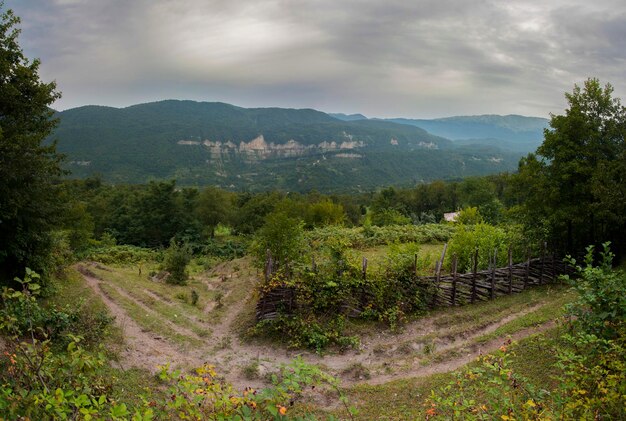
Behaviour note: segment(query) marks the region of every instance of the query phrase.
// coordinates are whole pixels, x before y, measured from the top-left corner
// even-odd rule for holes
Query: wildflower
[[[283,406],[278,405],[279,411],[280,414],[284,416],[287,412],[287,408]]]
[[[502,345],[499,349],[501,350],[499,351],[506,352],[507,349],[506,346]]]

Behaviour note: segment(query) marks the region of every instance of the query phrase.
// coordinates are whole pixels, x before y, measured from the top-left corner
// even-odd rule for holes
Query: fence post
[[[443,265],[443,263],[447,248],[447,243],[445,243],[444,246],[441,256],[441,257],[437,265],[436,272],[436,277],[437,287],[439,287],[441,270]]]
[[[413,272],[416,277],[417,277],[417,252],[416,254],[415,252],[414,257]]]
[[[367,265],[368,261],[366,257],[363,257],[362,260],[362,270],[363,280],[366,280],[367,272]]]
[[[271,253],[269,249],[269,247],[266,251],[266,255],[265,274],[265,281],[267,282],[269,279],[272,273],[273,269],[273,265]]]
[[[527,255],[526,268],[524,280],[523,288],[526,289],[528,284],[529,275],[530,269],[530,262],[531,258],[530,256],[530,252],[527,248]]]
[[[457,284],[456,286],[457,280],[457,258],[456,254],[454,254],[452,260],[452,278],[453,276],[452,283],[451,305],[454,306],[456,305],[456,290]]]
[[[471,303],[473,304],[476,300],[477,293],[476,288],[477,271],[478,263],[478,249],[476,249],[474,254],[473,271],[472,282],[472,286]]]
[[[544,241],[542,249],[541,250],[541,267],[539,270],[539,285],[543,285],[543,266],[545,265],[546,261],[546,244]]]
[[[513,248],[509,247],[508,252],[508,294],[512,294],[512,249]]]
[[[492,301],[495,297],[495,274],[497,263],[497,248],[494,249],[493,260],[493,264],[491,270],[491,274],[490,293],[490,298]]]

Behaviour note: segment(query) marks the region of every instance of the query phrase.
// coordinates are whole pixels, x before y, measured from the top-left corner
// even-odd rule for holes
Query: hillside
[[[540,145],[543,139],[543,131],[548,125],[548,119],[515,115],[480,115],[478,116],[459,116],[435,119],[406,119],[402,118],[388,119],[387,121],[419,127],[435,135],[444,137],[454,140],[456,144],[494,146],[507,150],[526,153],[533,151]]]
[[[457,147],[450,140],[433,135],[418,127],[378,120],[341,121],[324,113],[309,109],[254,108],[248,109],[227,104],[170,100],[121,108],[86,106],[57,113],[60,123],[53,137],[58,140],[58,150],[68,156],[66,165],[74,178],[98,174],[108,181],[119,183],[138,183],[153,179],[177,179],[181,185],[201,185],[212,184],[231,189],[261,190],[271,188],[300,191],[315,189],[323,191],[363,191],[390,184],[405,185],[442,178],[452,178],[511,170],[516,167],[519,154],[503,152],[495,147]]]

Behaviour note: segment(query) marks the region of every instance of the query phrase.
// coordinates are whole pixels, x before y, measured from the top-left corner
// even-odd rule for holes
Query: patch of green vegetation
[[[132,319],[145,329],[160,335],[171,340],[180,345],[185,345],[200,346],[203,342],[199,340],[180,333],[165,323],[158,315],[151,311],[146,311],[146,309],[139,305],[133,300],[126,297],[118,292],[116,288],[105,283],[101,283],[100,288],[110,297],[123,308]]]
[[[555,299],[547,304],[532,312],[517,318],[499,327],[492,333],[482,336],[476,339],[477,342],[485,342],[495,338],[513,334],[524,329],[541,325],[547,322],[555,320],[565,315],[565,311],[564,306],[574,301],[575,295],[570,291],[566,291],[564,295]]]
[[[198,301],[206,303],[212,300],[215,295],[215,291],[210,291],[200,280],[190,279],[186,286],[172,285],[152,280],[145,274],[139,275],[135,268],[131,266],[118,266],[107,269],[92,268],[92,271],[102,279],[115,285],[126,291],[144,304],[174,323],[182,316],[189,319],[194,318],[201,319],[205,316],[201,309],[188,303],[183,303],[175,297],[180,294],[190,298],[191,291],[195,290],[198,295]]]

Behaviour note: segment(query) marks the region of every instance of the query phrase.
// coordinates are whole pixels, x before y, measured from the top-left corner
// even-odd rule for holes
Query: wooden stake
[[[508,252],[508,294],[512,294],[512,278],[513,280],[512,273],[512,249],[513,248],[509,247]]]
[[[527,248],[527,255],[526,268],[524,280],[523,287],[525,290],[527,288],[529,276],[530,268],[530,262],[531,258],[530,256],[530,252]]]
[[[478,249],[476,249],[474,255],[473,270],[472,283],[471,304],[475,303],[477,297],[476,282],[477,277],[478,257]]]
[[[363,280],[366,280],[367,272],[367,265],[368,261],[366,257],[363,257],[362,260],[362,270]]]
[[[544,241],[541,251],[541,267],[539,271],[539,285],[543,285],[543,266],[545,265],[546,255],[546,247],[547,245]]]
[[[492,301],[495,297],[495,272],[497,264],[497,249],[498,248],[494,249],[493,260],[493,264],[491,270],[491,274],[490,293],[490,298]]]
[[[454,254],[452,260],[452,275],[453,277],[452,284],[451,305],[454,306],[456,305],[456,290],[457,284],[456,286],[457,280],[457,258],[456,254]]]

